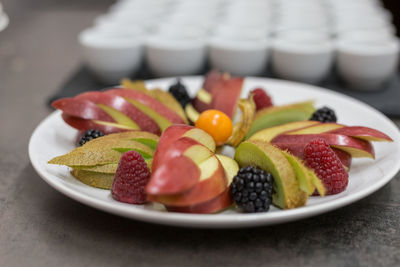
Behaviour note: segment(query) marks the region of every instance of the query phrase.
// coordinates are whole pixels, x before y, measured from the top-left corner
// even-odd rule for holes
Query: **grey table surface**
[[[2,2],[11,19],[9,27],[0,34],[0,197],[0,266],[193,266],[218,266],[222,265],[247,266],[398,266],[400,261],[400,178],[399,174],[387,185],[367,198],[344,208],[305,220],[275,226],[235,230],[207,230],[183,229],[143,223],[122,218],[95,210],[70,199],[50,187],[36,174],[29,161],[27,151],[29,138],[36,125],[51,112],[45,105],[45,101],[80,64],[79,50],[76,40],[77,33],[92,22],[93,18],[107,9],[111,1],[79,0],[69,1],[43,0],[37,1],[7,0]],[[396,125],[400,125],[400,120],[395,120]]]

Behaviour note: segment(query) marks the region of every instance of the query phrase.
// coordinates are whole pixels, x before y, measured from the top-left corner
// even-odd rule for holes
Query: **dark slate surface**
[[[356,203],[332,212],[301,221],[274,226],[235,230],[197,230],[160,226],[133,221],[95,210],[72,200],[48,186],[35,172],[29,161],[27,150],[30,135],[39,122],[50,113],[45,101],[79,64],[78,48],[75,41],[77,33],[91,22],[96,15],[105,11],[111,1],[87,0],[62,1],[58,0],[2,0],[11,18],[10,28],[0,34],[0,123],[1,127],[0,142],[0,266],[86,266],[292,266],[398,266],[400,259],[400,174],[396,175],[390,183],[374,194]],[[394,120],[395,124],[400,125],[400,120]]]

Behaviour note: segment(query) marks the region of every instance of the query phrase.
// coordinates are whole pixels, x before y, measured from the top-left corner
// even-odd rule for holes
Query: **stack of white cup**
[[[85,61],[93,71],[104,81],[112,83],[135,72],[141,64],[143,58],[154,76],[176,76],[196,74],[202,70],[208,58],[211,67],[243,76],[264,74],[269,62],[274,74],[281,78],[311,83],[318,83],[328,76],[336,60],[338,72],[349,85],[356,88],[376,88],[387,80],[396,68],[399,54],[398,39],[394,37],[395,30],[391,22],[391,14],[383,8],[378,0],[299,0],[293,1],[279,0],[120,0],[110,8],[108,13],[97,18],[93,27],[82,32],[79,39],[83,48]]]
[[[333,62],[334,54],[334,44],[332,38],[332,25],[330,15],[326,9],[323,1],[314,0],[280,1],[275,0],[276,12],[274,27],[273,31],[274,35],[274,40],[271,45],[272,55],[271,66],[272,64],[272,70],[276,76],[287,79],[311,83],[316,83],[322,80],[330,71]]]
[[[330,0],[326,2],[332,10],[332,15],[335,22],[337,38],[337,69],[339,74],[346,83],[351,87],[358,89],[372,90],[380,87],[383,83],[389,79],[397,67],[399,56],[399,41],[394,35],[396,30],[391,23],[391,14],[383,9],[379,1],[369,0],[354,0],[350,2],[341,0]]]

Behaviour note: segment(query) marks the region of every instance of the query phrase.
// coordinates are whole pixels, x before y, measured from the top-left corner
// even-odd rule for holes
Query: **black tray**
[[[391,80],[386,83],[383,87],[378,90],[370,92],[353,90],[346,87],[346,85],[333,73],[330,77],[319,85],[320,86],[336,91],[360,100],[374,107],[390,117],[396,118],[400,118],[400,73],[396,73]],[[82,66],[73,73],[55,94],[48,99],[49,106],[53,100],[64,97],[70,97],[85,91],[100,90],[110,85],[99,82],[90,72],[86,67]],[[154,78],[145,66],[141,68],[141,70],[131,79],[140,79],[142,80]],[[268,71],[262,77],[274,77]],[[202,74],[207,72],[209,68],[205,68]]]

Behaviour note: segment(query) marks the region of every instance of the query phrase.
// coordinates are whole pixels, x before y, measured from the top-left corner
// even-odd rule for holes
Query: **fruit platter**
[[[233,77],[226,73],[212,71],[203,77],[198,76],[142,81],[122,80],[120,85],[99,91],[86,92],[70,98],[57,99],[52,105],[57,110],[44,120],[32,134],[29,147],[30,159],[38,174],[54,188],[72,198],[90,206],[115,214],[148,222],[191,227],[240,227],[275,224],[313,216],[350,204],[374,192],[390,181],[400,168],[400,133],[396,126],[382,114],[363,103],[346,96],[313,86],[271,79],[248,77]]]

